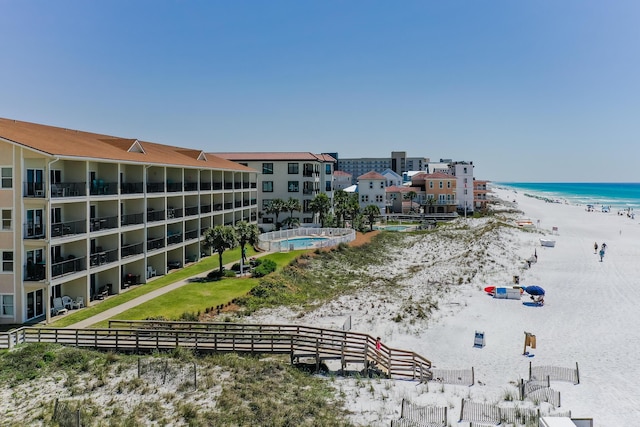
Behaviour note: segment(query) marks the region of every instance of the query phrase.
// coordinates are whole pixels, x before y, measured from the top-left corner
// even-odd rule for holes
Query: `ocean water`
[[[529,193],[555,200],[558,199],[571,204],[577,204],[582,205],[591,204],[599,206],[611,206],[612,210],[617,210],[631,208],[635,210],[640,209],[640,183],[508,183],[493,183],[497,186],[508,187],[524,193]]]

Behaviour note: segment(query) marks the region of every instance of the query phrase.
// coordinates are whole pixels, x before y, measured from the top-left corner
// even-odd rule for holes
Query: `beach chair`
[[[157,271],[152,266],[148,266],[147,269],[147,278],[155,277],[157,275]]]
[[[53,302],[52,313],[55,317],[55,315],[67,313],[68,310],[64,307],[63,301],[62,298],[58,297],[54,298]]]
[[[62,303],[65,309],[66,308],[68,310],[72,309],[74,304],[74,302],[72,298],[66,295],[62,297]]]
[[[73,307],[76,308],[84,308],[85,306],[84,301],[84,297],[80,296],[79,295],[73,303]]]

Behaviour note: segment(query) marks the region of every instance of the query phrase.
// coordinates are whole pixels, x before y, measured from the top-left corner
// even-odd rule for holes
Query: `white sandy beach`
[[[583,206],[544,202],[506,189],[494,189],[495,194],[505,200],[516,201],[518,208],[540,228],[529,232],[514,230],[487,237],[469,246],[423,238],[393,257],[394,261],[380,269],[379,275],[391,276],[416,265],[424,265],[423,270],[397,284],[403,297],[382,297],[374,293],[340,299],[298,319],[293,312],[278,310],[261,313],[251,321],[290,322],[339,327],[348,315],[352,315],[352,330],[381,336],[384,343],[392,347],[414,351],[428,358],[438,369],[475,369],[477,383],[473,387],[430,385],[426,386],[407,381],[373,380],[374,391],[364,391],[362,381],[336,378],[336,385],[354,412],[353,421],[361,424],[386,426],[398,417],[403,397],[418,405],[436,404],[449,406],[449,425],[457,425],[462,397],[485,403],[503,402],[505,394],[517,395],[514,385],[520,378],[528,379],[528,365],[572,368],[579,364],[580,384],[552,381],[551,388],[561,392],[562,405],[557,411],[570,411],[573,418],[593,418],[597,427],[640,426],[640,367],[635,358],[640,348],[639,311],[634,293],[640,277],[640,223],[615,213],[587,212]],[[439,294],[439,309],[432,320],[410,324],[393,322],[392,318],[411,295],[414,302],[427,292],[429,281],[450,281],[474,270],[478,272],[470,283],[450,286],[449,291]],[[528,307],[518,300],[495,300],[483,292],[484,286],[512,284],[513,275],[520,275],[522,285],[540,285],[546,290],[545,307]],[[537,348],[529,350],[535,357],[523,357],[525,330],[537,336]],[[474,331],[485,331],[485,348],[473,348]],[[594,242],[608,243],[603,263],[594,252]],[[557,240],[554,248],[540,246],[541,236]],[[524,268],[525,261],[536,252],[539,260],[529,269]],[[468,219],[472,229],[485,221]],[[473,256],[476,251],[484,251],[481,259]],[[558,235],[552,235],[552,227],[557,227]],[[544,402],[542,411],[550,410]]]

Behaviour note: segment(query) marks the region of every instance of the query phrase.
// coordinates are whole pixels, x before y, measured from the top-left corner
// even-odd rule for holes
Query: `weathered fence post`
[[[577,384],[580,384],[579,370],[578,363],[577,361],[576,364],[576,376]]]
[[[142,377],[141,376],[141,358],[139,357],[137,361],[138,378]]]
[[[193,362],[194,374],[194,390],[197,390],[197,366],[195,361]]]

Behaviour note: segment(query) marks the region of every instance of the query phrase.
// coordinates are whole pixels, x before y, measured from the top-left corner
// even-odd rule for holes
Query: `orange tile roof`
[[[413,191],[416,192],[420,192],[423,190],[419,187],[398,186],[390,186],[386,188],[386,192],[391,193],[395,192],[406,193]]]
[[[358,180],[363,179],[386,180],[386,177],[377,172],[373,171],[371,171],[357,177]]]
[[[122,162],[129,162],[146,163],[241,171],[254,171],[254,170],[222,158],[207,154],[200,150],[182,147],[178,147],[137,140],[129,138],[123,138],[20,121],[0,117],[0,137],[21,146],[29,148],[52,156],[100,159]]]
[[[315,154],[308,152],[218,152],[210,154],[226,159],[234,161],[265,161],[270,160],[274,161],[281,160],[285,161],[288,160],[330,162],[337,162],[334,158],[329,155],[323,154]]]
[[[420,173],[412,176],[412,179],[451,179],[455,180],[456,178],[455,176],[448,174],[440,172],[437,172],[433,173]]]
[[[351,174],[343,171],[337,170],[332,173],[336,176],[341,176],[350,177],[353,175]]]

